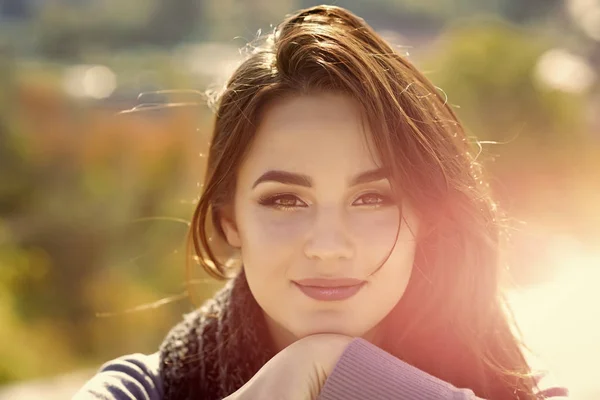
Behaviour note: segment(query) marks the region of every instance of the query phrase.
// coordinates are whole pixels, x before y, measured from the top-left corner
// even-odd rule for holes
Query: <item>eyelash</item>
[[[260,205],[273,208],[284,211],[288,211],[308,207],[305,202],[299,199],[295,194],[288,193],[274,195],[261,197],[258,201]],[[379,201],[376,203],[365,203],[356,206],[362,207],[377,208],[393,204],[393,200],[388,196],[373,192],[363,193],[363,194],[357,198],[353,204],[358,200],[368,196],[377,196]],[[286,205],[278,204],[277,201],[282,199],[291,200],[295,202],[300,202],[304,205]]]

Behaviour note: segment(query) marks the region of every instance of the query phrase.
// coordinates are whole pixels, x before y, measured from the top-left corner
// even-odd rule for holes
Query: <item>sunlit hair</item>
[[[346,94],[359,102],[366,122],[371,128],[373,149],[381,163],[391,171],[391,183],[395,191],[415,206],[422,220],[413,272],[406,291],[399,303],[383,322],[385,336],[382,347],[399,358],[458,387],[472,389],[478,396],[489,399],[533,399],[535,386],[499,289],[501,224],[475,156],[475,147],[468,141],[461,125],[442,92],[357,16],[339,7],[319,6],[300,11],[286,18],[248,57],[233,74],[216,104],[216,117],[203,192],[194,214],[189,237],[190,251],[212,277],[228,277],[228,269],[219,256],[224,237],[218,214],[231,204],[238,169],[256,134],[256,128],[267,105],[285,96],[329,92]]]

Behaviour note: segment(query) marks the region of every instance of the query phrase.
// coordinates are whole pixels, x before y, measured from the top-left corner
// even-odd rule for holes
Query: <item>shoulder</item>
[[[99,370],[74,396],[72,400],[128,400],[132,399],[141,400],[161,400],[163,387],[159,371],[159,352],[148,355],[138,353],[120,357],[103,364]]]

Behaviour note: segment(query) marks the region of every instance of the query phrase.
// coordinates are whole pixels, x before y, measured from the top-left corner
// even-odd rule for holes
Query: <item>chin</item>
[[[313,323],[305,323],[300,330],[298,328],[296,335],[299,338],[317,334],[338,334],[353,337],[362,337],[368,331],[359,327],[353,326],[350,324],[344,324],[328,322],[320,323]]]

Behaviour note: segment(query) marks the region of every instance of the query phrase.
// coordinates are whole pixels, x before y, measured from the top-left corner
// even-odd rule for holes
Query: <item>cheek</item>
[[[310,219],[304,212],[290,213],[267,210],[259,206],[252,206],[241,213],[244,217],[238,220],[238,227],[242,242],[242,248],[246,257],[245,262],[252,262],[252,259],[265,257],[273,261],[283,261],[280,259],[302,250],[302,244],[310,227]]]
[[[402,220],[398,209],[383,210],[380,214],[362,218],[357,216],[354,222],[354,235],[357,246],[356,262],[369,274],[375,272],[371,277],[376,291],[374,295],[386,298],[393,303],[399,299],[402,295],[412,272],[416,247],[416,235],[418,228],[418,220],[411,211],[407,210]]]
[[[412,274],[416,249],[416,239],[407,224],[403,222],[396,242],[384,237],[379,237],[379,240],[385,241],[386,245],[382,246],[371,243],[371,251],[363,255],[365,261],[368,265],[371,284],[370,290],[365,293],[365,297],[362,302],[366,306],[362,307],[365,317],[374,328],[393,308],[402,298]],[[385,230],[394,230],[393,235],[395,239],[398,224],[385,224]],[[411,225],[412,232],[417,228]],[[370,240],[365,237],[365,241]]]
[[[310,219],[306,213],[302,211],[295,212],[277,211],[269,210],[259,206],[251,207],[250,212],[246,214],[244,230],[258,238],[271,241],[274,245],[286,242],[291,242],[303,238],[310,226]]]
[[[356,256],[362,264],[366,260],[382,262],[392,249],[394,245],[400,224],[398,209],[390,209],[374,212],[358,212],[350,216],[348,225],[351,235],[354,240],[357,252]]]

